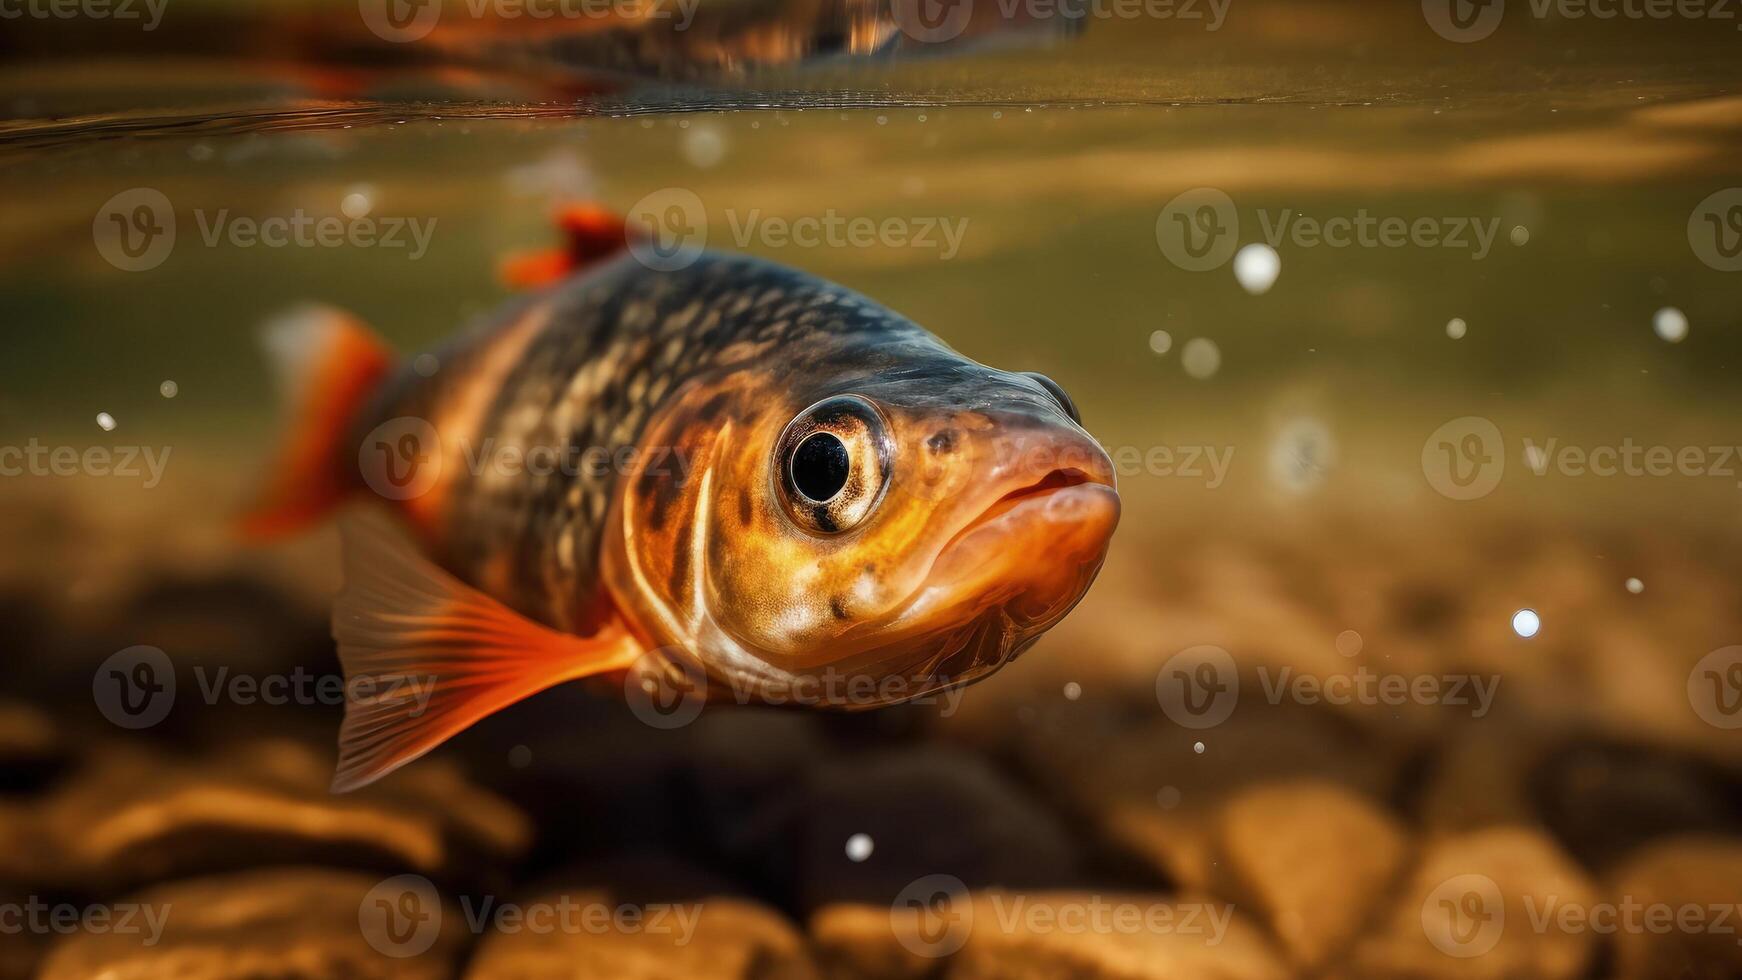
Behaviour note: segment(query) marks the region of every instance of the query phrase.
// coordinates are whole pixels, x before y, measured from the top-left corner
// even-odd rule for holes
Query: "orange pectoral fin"
[[[589,637],[573,636],[536,624],[437,567],[380,514],[350,516],[341,522],[345,585],[333,612],[333,628],[346,678],[346,712],[340,735],[340,757],[332,788],[337,793],[359,788],[412,761],[484,717],[560,682],[627,668],[643,654],[642,646],[616,623]]]

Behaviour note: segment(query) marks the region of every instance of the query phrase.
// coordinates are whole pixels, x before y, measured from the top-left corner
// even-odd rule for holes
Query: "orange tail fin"
[[[597,204],[578,204],[566,207],[557,214],[555,222],[565,239],[563,247],[518,254],[509,257],[502,263],[500,273],[505,284],[513,288],[531,289],[549,285],[574,272],[609,258],[628,247],[629,239],[625,218]]]
[[[283,376],[292,412],[286,438],[269,466],[261,495],[239,523],[241,532],[252,539],[275,537],[307,525],[336,507],[360,482],[356,461],[347,444],[353,420],[393,367],[394,357],[389,347],[354,318],[336,309],[310,306],[287,313],[267,326],[266,343]]]

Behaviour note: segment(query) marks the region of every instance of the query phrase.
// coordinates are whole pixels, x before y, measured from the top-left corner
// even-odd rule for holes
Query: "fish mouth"
[[[925,579],[899,618],[908,623],[931,622],[962,623],[997,607],[1020,629],[1044,630],[1071,608],[1097,572],[1120,514],[1120,501],[1113,484],[1082,469],[1061,466],[1000,495],[950,537],[938,553]]]

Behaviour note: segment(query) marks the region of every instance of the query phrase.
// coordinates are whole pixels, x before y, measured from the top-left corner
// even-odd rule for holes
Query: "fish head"
[[[996,370],[949,353],[913,364],[910,350],[899,357],[869,357],[870,367],[842,367],[815,379],[815,364],[765,367],[720,421],[703,471],[690,476],[693,518],[667,547],[689,549],[669,584],[651,576],[684,647],[696,651],[709,675],[772,700],[789,700],[797,684],[842,695],[826,706],[858,709],[905,700],[982,677],[1013,658],[1073,608],[1099,571],[1120,512],[1111,460],[1082,426],[1069,396],[1043,376]]]

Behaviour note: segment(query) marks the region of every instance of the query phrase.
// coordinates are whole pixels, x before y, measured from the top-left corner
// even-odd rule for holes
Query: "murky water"
[[[51,626],[17,658],[49,714],[71,731],[98,721],[77,685],[114,645],[189,629],[114,612],[156,576],[251,576],[316,607],[338,575],[327,534],[265,552],[236,546],[227,532],[277,426],[278,405],[257,336],[263,320],[311,299],[352,311],[407,351],[430,345],[504,301],[503,258],[553,243],[548,216],[561,203],[597,199],[673,240],[762,255],[848,285],[910,316],[973,358],[1058,379],[1115,458],[1126,515],[1103,579],[1064,627],[924,736],[987,752],[1095,844],[1142,855],[1164,889],[1218,888],[1206,820],[1237,790],[1306,776],[1371,794],[1409,830],[1394,878],[1404,912],[1448,873],[1488,873],[1511,898],[1541,885],[1492,870],[1485,848],[1432,850],[1436,836],[1515,826],[1607,898],[1620,860],[1684,830],[1717,840],[1698,862],[1735,867],[1742,748],[1736,728],[1742,473],[1736,375],[1742,355],[1742,32],[1722,17],[1544,17],[1515,2],[1491,37],[1446,39],[1417,5],[1234,3],[1139,16],[1094,18],[1080,36],[917,59],[829,58],[681,80],[650,74],[584,90],[547,61],[461,75],[426,64],[344,85],[286,54],[230,61],[201,50],[200,4],[166,13],[166,55],[109,29],[7,44],[0,271],[8,355],[0,359],[0,445],[49,453],[0,481],[6,523],[0,583]],[[1393,702],[1254,695],[1283,668],[1328,681],[1358,665],[1395,676],[1494,679],[1496,712],[1473,718],[1441,697]],[[1248,692],[1229,727],[1184,725],[1161,688],[1172,656],[1201,644],[1228,649]],[[1680,944],[1622,937],[1534,963],[1541,976],[1647,975],[1645,962],[1736,963],[1733,953],[1688,954],[1706,935]],[[792,880],[752,847],[725,860],[787,911],[811,912],[824,861]],[[1405,962],[1375,914],[1330,944],[1373,971]],[[1322,961],[1267,907],[1253,918],[1290,968]],[[872,859],[921,872],[889,815]],[[495,759],[520,736],[504,721],[470,743],[471,758]],[[65,447],[114,451],[108,471],[48,461]],[[877,814],[877,804],[837,788],[815,798]],[[537,761],[525,776],[480,778],[534,793]],[[1618,812],[1607,831],[1572,811]],[[1515,745],[1531,766],[1498,772]],[[81,56],[81,35],[112,55]]]

